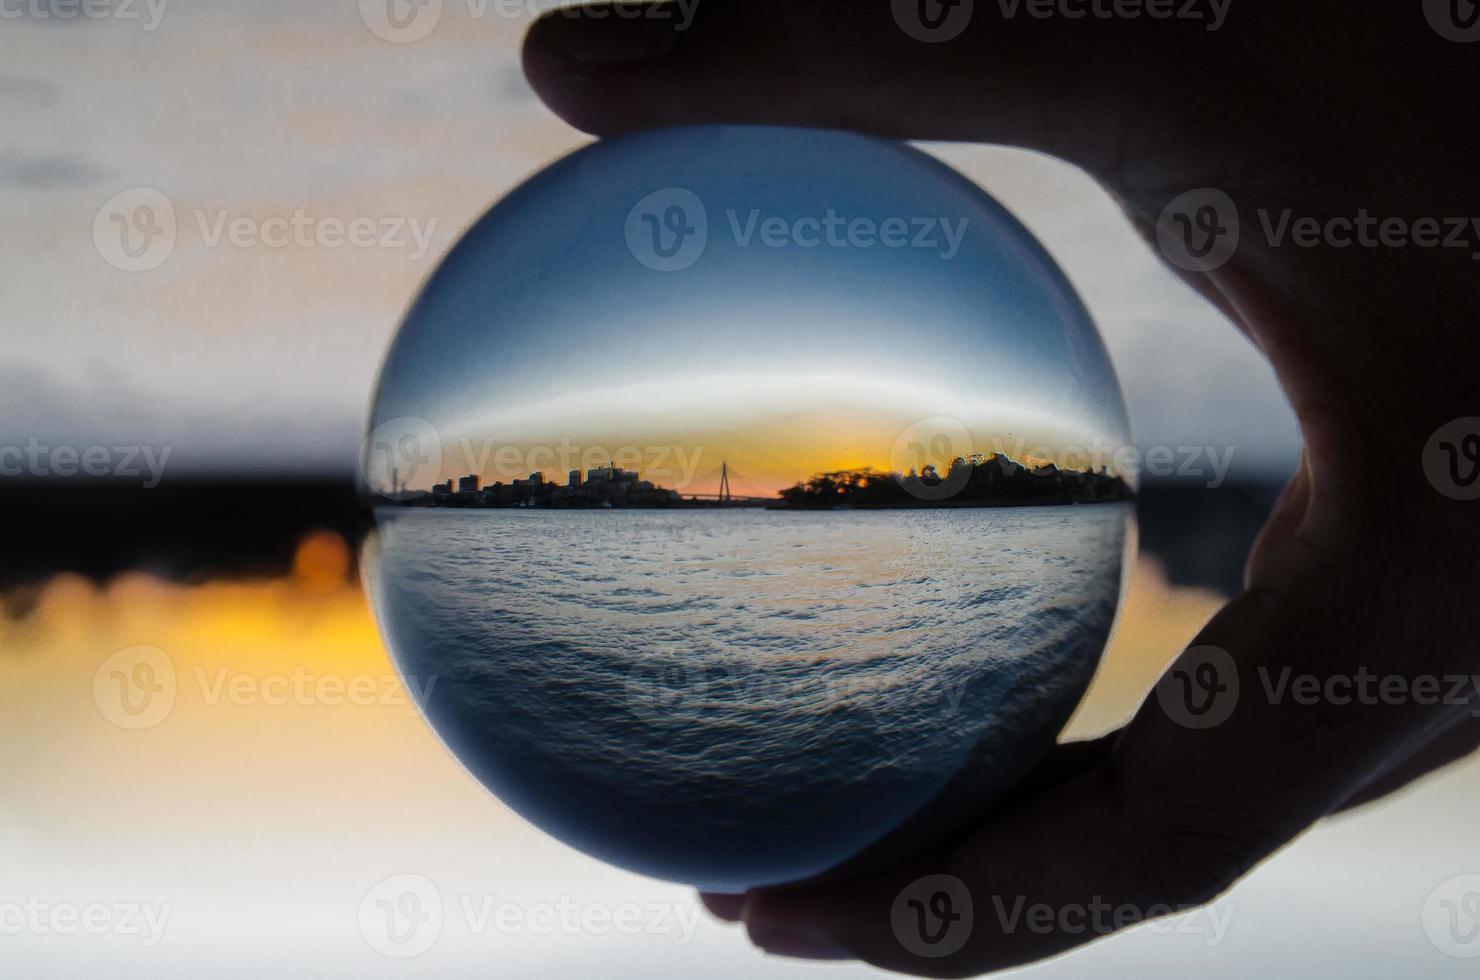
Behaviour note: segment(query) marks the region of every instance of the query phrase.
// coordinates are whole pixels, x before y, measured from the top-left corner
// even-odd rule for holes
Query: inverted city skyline
[[[570,469],[617,464],[685,493],[713,493],[725,463],[735,492],[769,495],[823,470],[869,467],[898,470],[973,453],[1003,452],[1023,461],[1115,469],[1113,450],[1130,442],[1124,407],[1104,347],[1060,270],[1011,216],[953,171],[909,147],[845,135],[715,128],[654,133],[590,146],[541,173],[498,204],[458,245],[412,307],[383,367],[371,428],[410,418],[437,450],[415,474],[409,458],[398,477],[413,489],[474,472],[487,482],[525,477],[537,469],[562,482]],[[784,229],[832,219],[955,230],[951,248],[884,247],[857,240],[744,236],[751,213]],[[650,205],[654,244],[679,245],[667,228],[703,235],[692,264],[668,271],[654,268],[630,234]]]

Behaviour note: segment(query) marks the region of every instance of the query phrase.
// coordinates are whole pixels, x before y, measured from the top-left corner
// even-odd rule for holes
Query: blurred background
[[[417,715],[379,641],[353,562],[355,462],[377,365],[401,312],[458,233],[506,190],[586,139],[540,107],[519,71],[518,42],[544,4],[529,0],[256,0],[17,0],[0,6],[0,293],[5,299],[0,387],[0,784],[0,972],[16,976],[749,976],[869,972],[765,958],[737,931],[704,918],[689,890],[616,871],[559,845],[509,813],[459,767]],[[1139,557],[1104,666],[1067,735],[1094,734],[1123,722],[1163,667],[1239,584],[1244,553],[1299,451],[1293,420],[1260,356],[1214,312],[1166,273],[1091,180],[1057,161],[1011,149],[926,145],[1014,210],[1063,265],[1100,324],[1126,393],[1139,447],[1203,461],[1181,473],[1143,471]],[[1319,826],[1206,911],[1116,937],[1025,972],[1048,976],[1309,975],[1324,976],[1469,975],[1473,967],[1428,940],[1425,901],[1441,882],[1480,868],[1461,846],[1476,799],[1474,766],[1466,762],[1392,800]],[[1207,465],[1233,452],[1226,475]]]

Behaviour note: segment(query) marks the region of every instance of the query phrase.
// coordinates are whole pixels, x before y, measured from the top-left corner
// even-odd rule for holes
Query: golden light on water
[[[308,793],[333,792],[313,777],[326,765],[383,783],[399,758],[406,766],[455,773],[458,768],[419,719],[383,647],[364,596],[350,576],[349,546],[334,532],[316,531],[303,538],[288,575],[270,579],[177,584],[135,571],[98,585],[75,575],[60,575],[42,586],[32,608],[0,617],[0,733],[45,778],[27,784],[28,795],[44,784],[80,786],[109,778],[94,765],[99,756],[125,759],[143,743],[174,756],[289,753],[270,766],[245,766],[231,781],[272,791],[290,776]],[[1221,602],[1210,592],[1169,586],[1153,560],[1136,564],[1125,605],[1099,674],[1069,728],[1072,735],[1100,732],[1126,718],[1160,670]],[[93,676],[109,656],[135,645],[156,648],[168,657],[176,678],[175,702],[168,716],[145,732],[123,731],[110,723],[93,698]],[[190,791],[180,784],[170,794]]]
[[[0,901],[33,895],[50,902],[137,901],[169,904],[173,912],[164,941],[152,949],[127,936],[59,944],[54,936],[20,937],[11,954],[77,975],[200,975],[226,959],[311,975],[394,976],[417,964],[450,975],[683,976],[712,963],[718,976],[795,976],[810,969],[751,952],[742,933],[702,920],[692,946],[671,936],[474,933],[454,903],[467,896],[529,905],[568,897],[585,904],[663,902],[695,912],[691,891],[621,872],[555,842],[512,814],[461,768],[407,701],[357,583],[346,575],[345,544],[317,532],[302,543],[291,574],[269,579],[180,584],[133,572],[99,585],[65,574],[41,585],[25,612],[0,602],[0,737],[7,756],[6,806],[0,809]],[[1291,901],[1370,919],[1332,920],[1390,944],[1423,943],[1415,917],[1433,884],[1454,873],[1454,855],[1428,842],[1459,836],[1475,800],[1473,763],[1408,798],[1326,826],[1262,869],[1229,900],[1237,911],[1225,954],[1252,962],[1301,956],[1309,935],[1286,926]],[[1117,628],[1096,679],[1068,731],[1092,735],[1122,722],[1160,671],[1222,601],[1210,592],[1169,585],[1154,560],[1136,563]],[[451,918],[440,944],[423,963],[386,959],[365,943],[355,912],[376,883],[407,872],[428,876],[443,890]],[[131,648],[152,649],[167,657],[176,681],[171,709],[149,728],[121,728],[96,696],[95,677],[108,658]],[[1175,963],[1192,971],[1209,953],[1199,937],[1130,936],[1085,952],[1118,975],[1146,975]],[[1078,957],[1062,970],[1048,963],[1045,976],[1079,976],[1086,961]],[[1363,885],[1388,881],[1380,897]]]
[[[343,537],[335,532],[321,529],[309,533],[300,541],[293,559],[292,578],[307,591],[334,591],[343,585],[351,570],[351,552]]]

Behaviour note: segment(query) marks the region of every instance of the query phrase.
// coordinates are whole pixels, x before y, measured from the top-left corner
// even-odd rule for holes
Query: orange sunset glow
[[[869,377],[779,375],[774,377],[719,377],[666,384],[650,383],[577,390],[529,405],[492,410],[487,416],[447,425],[442,433],[440,480],[476,473],[486,482],[519,478],[538,470],[560,482],[570,470],[614,465],[637,471],[656,484],[685,493],[715,493],[724,464],[735,493],[766,497],[822,471],[871,468],[883,472],[902,472],[928,464],[944,467],[955,457],[1001,452],[1030,465],[1053,462],[1065,467],[1112,469],[1118,442],[1109,434],[1058,421],[1050,413],[934,385]]]

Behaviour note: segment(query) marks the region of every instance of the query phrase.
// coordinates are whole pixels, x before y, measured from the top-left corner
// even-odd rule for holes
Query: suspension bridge
[[[710,502],[723,506],[757,506],[775,502],[777,498],[773,496],[737,495],[732,492],[730,479],[732,474],[726,462],[722,462],[719,474],[719,483],[716,493],[680,493],[683,500]]]

